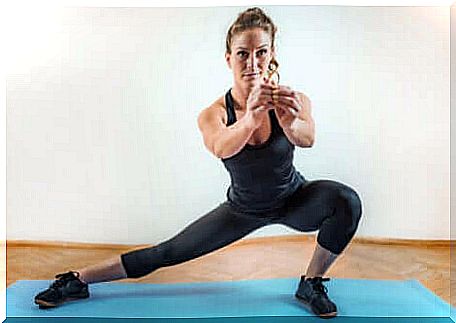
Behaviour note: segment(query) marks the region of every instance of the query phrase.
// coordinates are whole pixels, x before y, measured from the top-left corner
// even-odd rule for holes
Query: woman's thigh
[[[157,269],[166,266],[172,266],[201,256],[226,246],[240,239],[255,230],[268,224],[268,220],[246,214],[235,209],[228,202],[224,202],[214,209],[192,222],[174,236],[156,246],[135,250],[122,254],[122,262],[127,273],[127,278],[136,278],[144,276]]]
[[[267,225],[267,220],[240,212],[233,208],[228,202],[224,202],[216,208],[210,211],[203,216],[188,225],[176,235],[164,243],[167,245],[172,245],[176,253],[186,254],[199,253],[204,254],[220,248],[238,240],[263,226]]]
[[[288,198],[283,208],[280,218],[280,223],[288,226],[300,231],[314,231],[319,229],[325,219],[331,216],[335,209],[338,199],[340,195],[340,191],[348,187],[344,184],[330,180],[316,180],[306,182],[294,193]]]

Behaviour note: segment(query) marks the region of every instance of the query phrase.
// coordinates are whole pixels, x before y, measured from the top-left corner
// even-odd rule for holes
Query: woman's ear
[[[225,55],[225,59],[227,64],[230,69],[231,69],[231,59],[230,61],[231,57],[231,54],[226,52]]]

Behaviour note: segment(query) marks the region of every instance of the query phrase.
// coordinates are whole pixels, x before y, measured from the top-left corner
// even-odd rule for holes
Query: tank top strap
[[[236,121],[236,117],[235,113],[234,106],[233,98],[231,94],[231,89],[229,89],[225,95],[225,102],[227,113],[227,121],[226,126],[229,126],[235,123]]]
[[[274,110],[268,110],[271,121],[272,131],[279,131],[282,129],[277,119],[276,114]]]

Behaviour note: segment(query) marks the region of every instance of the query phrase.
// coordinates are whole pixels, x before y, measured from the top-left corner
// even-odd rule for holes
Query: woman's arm
[[[198,117],[198,126],[203,136],[204,143],[209,151],[219,158],[227,158],[232,156],[239,152],[245,145],[248,141],[255,129],[254,122],[246,115],[233,124],[227,127],[224,123],[222,116],[225,112],[225,110],[223,106],[217,104],[203,110]]]
[[[315,139],[315,123],[311,115],[311,103],[309,98],[302,93],[293,90],[293,95],[286,102],[286,104],[282,104],[279,109],[275,111],[280,124],[285,134],[289,140],[291,142],[295,145],[301,147],[312,147]]]

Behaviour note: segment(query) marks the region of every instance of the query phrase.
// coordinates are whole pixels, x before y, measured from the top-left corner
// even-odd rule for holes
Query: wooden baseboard
[[[69,242],[57,241],[25,240],[6,240],[6,247],[29,247],[52,248],[64,248],[87,249],[133,249],[153,246],[153,244],[134,245],[128,244],[116,244],[94,243]],[[407,239],[397,239],[368,237],[355,237],[350,244],[380,245],[397,246],[401,246],[433,248],[447,248],[456,246],[456,240],[429,240]],[[290,235],[266,237],[261,237],[242,239],[234,243],[233,246],[237,246],[255,244],[263,244],[273,242],[289,242],[312,241],[316,241],[316,234],[297,234],[295,235]],[[2,247],[5,245],[2,242]]]

